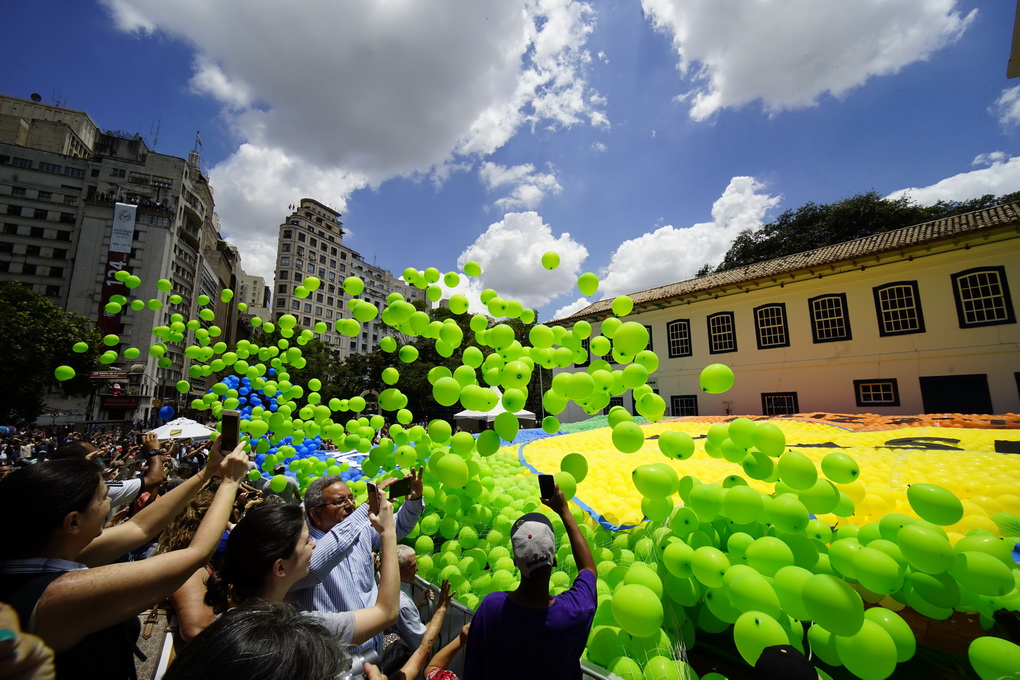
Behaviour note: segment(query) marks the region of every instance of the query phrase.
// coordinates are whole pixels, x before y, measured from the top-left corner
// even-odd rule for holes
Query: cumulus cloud
[[[583,297],[577,299],[569,304],[557,309],[553,314],[551,318],[554,319],[559,319],[570,316],[580,311],[592,303],[588,299]]]
[[[759,99],[768,112],[812,106],[824,95],[841,96],[874,76],[890,75],[956,41],[975,19],[977,9],[961,16],[955,0],[858,0],[851,2],[818,2],[814,0],[723,0],[692,2],[685,0],[642,0],[642,7],[655,28],[671,37],[679,59],[678,68],[694,87],[679,98],[691,102],[690,116],[700,122],[725,107],[738,108]]]
[[[278,232],[278,228],[289,213],[287,206],[306,196],[315,197],[342,213],[346,208],[345,197],[355,190],[369,185],[366,177],[334,168],[313,166],[281,150],[243,144],[234,155],[210,171],[210,183],[215,189],[216,211],[221,217],[221,234],[237,246],[242,257],[242,265],[247,273],[263,276],[269,283],[273,280]],[[229,221],[222,219],[225,214],[230,216]]]
[[[510,196],[498,199],[495,203],[498,208],[505,211],[537,208],[546,195],[559,193],[562,189],[553,173],[537,173],[533,164],[525,164],[508,167],[485,161],[480,167],[479,176],[483,183],[489,191],[504,187],[511,187]]]
[[[778,204],[780,197],[766,194],[764,185],[752,177],[733,177],[722,195],[713,204],[711,221],[680,228],[668,225],[621,243],[613,254],[609,265],[600,275],[600,290],[606,298],[631,293],[693,277],[703,264],[719,262],[736,236],[744,229],[757,229],[762,224],[767,212]]]
[[[224,117],[241,146],[238,152],[211,171],[217,187],[217,209],[226,230],[250,227],[249,215],[234,212],[246,195],[283,193],[271,185],[248,186],[244,180],[268,178],[262,163],[275,154],[275,166],[291,161],[307,166],[309,171],[288,170],[283,180],[293,192],[280,203],[285,206],[305,194],[340,203],[354,187],[375,186],[392,177],[434,172],[432,181],[440,183],[462,163],[497,150],[524,126],[567,127],[578,124],[603,125],[602,103],[587,82],[591,59],[585,45],[595,23],[591,4],[569,0],[449,0],[442,5],[408,0],[296,0],[287,4],[262,0],[102,0],[120,30],[180,39],[193,47],[196,54],[190,87],[222,104]],[[536,198],[533,191],[517,198],[521,206]],[[275,222],[279,209],[261,219]]]
[[[502,296],[519,300],[527,307],[540,307],[574,287],[582,264],[588,255],[587,249],[566,233],[555,235],[537,212],[507,213],[503,219],[493,224],[459,255],[457,263],[461,269],[466,262],[473,260],[481,264],[482,276],[463,282],[455,292],[461,292],[474,302],[474,309],[478,309],[477,297],[484,288],[492,288]],[[541,263],[542,254],[553,250],[560,255],[560,264],[555,270],[546,270]]]
[[[1020,84],[1011,88],[1004,90],[993,106],[989,110],[998,120],[1005,127],[1020,125]]]
[[[982,154],[975,158],[973,165],[988,166],[975,170],[958,174],[944,179],[930,186],[901,189],[889,195],[888,198],[895,199],[905,195],[915,202],[922,205],[932,205],[941,200],[950,201],[963,201],[980,197],[988,194],[1001,195],[1016,191],[1020,184],[1020,156],[1008,157],[1004,152],[994,152],[987,154]]]

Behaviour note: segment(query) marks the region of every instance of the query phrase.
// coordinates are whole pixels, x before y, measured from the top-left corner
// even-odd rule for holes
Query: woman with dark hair
[[[212,571],[211,565],[206,564],[197,569],[184,584],[170,595],[169,600],[177,621],[177,634],[174,640],[183,646],[214,621],[215,616],[212,610],[204,601],[207,580]],[[191,542],[214,498],[214,493],[206,490],[195,496],[178,516],[174,518],[166,530],[160,535],[155,554],[162,554],[188,546]]]
[[[166,598],[211,557],[229,516],[238,486],[247,470],[247,458],[241,445],[224,458],[216,442],[208,465],[202,472],[159,499],[125,522],[103,531],[110,503],[99,469],[92,462],[79,458],[44,462],[20,470],[0,480],[0,516],[7,519],[0,527],[0,599],[16,607],[27,632],[40,636],[55,652],[58,677],[93,678],[134,678],[133,651],[139,628],[137,615]],[[139,562],[111,563],[161,533],[195,494],[219,471],[225,477],[204,519],[189,546]]]
[[[314,544],[300,507],[286,504],[268,504],[251,509],[236,525],[228,538],[221,568],[209,578],[206,602],[219,612],[258,601],[283,601],[293,584],[307,575]],[[343,646],[357,646],[396,622],[399,602],[399,572],[396,555],[396,538],[392,504],[380,494],[379,515],[369,513],[369,519],[382,540],[380,578],[378,596],[373,606],[351,612],[303,612],[330,630]]]
[[[262,602],[227,612],[207,628],[179,653],[164,676],[164,680],[289,680],[296,678],[304,680],[334,680],[350,666],[340,642],[323,626],[314,619],[297,612],[291,605],[279,602]]]

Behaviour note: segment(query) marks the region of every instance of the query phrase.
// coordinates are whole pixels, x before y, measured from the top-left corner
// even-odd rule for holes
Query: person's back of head
[[[84,458],[96,449],[91,444],[83,441],[72,441],[61,445],[49,456],[53,460],[57,460],[71,458]]]
[[[67,515],[73,512],[84,512],[96,496],[101,480],[99,468],[91,462],[82,458],[68,458],[21,467],[0,480],[0,516],[10,519],[0,524],[0,559],[14,559],[35,556],[62,524]]]
[[[797,648],[790,645],[774,645],[765,648],[754,665],[755,677],[760,680],[816,680],[820,677],[812,664]]]
[[[180,651],[164,676],[165,680],[213,679],[218,680],[290,680],[297,677],[306,680],[333,680],[350,668],[350,658],[344,653],[340,644],[328,630],[310,618],[302,615],[289,604],[263,601],[256,606],[231,609],[205,629]]]
[[[512,527],[510,533],[513,549],[514,562],[524,579],[544,576],[548,578],[555,563],[556,545],[555,534],[550,520],[542,513],[528,513],[517,520]]]

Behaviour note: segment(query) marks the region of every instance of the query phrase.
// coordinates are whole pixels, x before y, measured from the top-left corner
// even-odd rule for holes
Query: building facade
[[[152,152],[140,136],[101,131],[85,113],[0,96],[0,212],[4,217],[0,246],[0,277],[20,281],[64,310],[94,320],[103,332],[119,335],[118,360],[104,367],[93,397],[86,405],[51,398],[49,407],[69,414],[66,420],[149,420],[163,404],[184,410],[192,398],[205,393],[205,380],[192,379],[192,394],[178,393],[175,383],[190,376],[191,361],[184,356],[184,343],[170,343],[163,362],[146,351],[155,341],[153,328],[170,325],[170,317],[177,312],[187,319],[199,318],[198,295],[210,295],[214,319],[202,325],[220,329],[219,339],[231,343],[236,332],[236,303],[220,302],[220,289],[237,287],[238,251],[220,238],[211,189],[195,152],[186,159]],[[145,307],[112,315],[104,311],[111,294],[145,301]],[[113,276],[122,268],[143,279],[142,286],[130,290]],[[130,217],[115,244],[114,224],[120,212]],[[168,293],[156,289],[157,279],[170,279],[173,289]],[[133,361],[123,357],[123,351],[134,346],[142,351]],[[170,301],[173,294],[182,297],[178,305]]]
[[[1020,285],[1020,204],[1010,204],[893,231],[632,294],[635,310],[623,320],[643,323],[650,331],[650,344],[661,362],[648,384],[666,401],[668,416],[743,414],[775,415],[817,412],[899,414],[934,413],[1003,413],[1020,411],[1020,330],[1014,293]],[[699,371],[713,362],[731,366],[737,379],[731,391],[708,395],[699,388]],[[569,326],[582,319],[592,322],[594,337],[611,311],[611,300],[602,300],[555,324]],[[567,422],[588,417],[573,402],[561,417]],[[612,401],[634,411],[629,392]]]
[[[364,282],[364,291],[355,297],[371,302],[382,312],[390,293],[398,292],[410,301],[425,299],[423,291],[393,277],[388,271],[365,262],[360,254],[343,244],[343,230],[339,212],[311,198],[303,198],[280,226],[279,231],[272,309],[275,319],[287,313],[296,317],[301,327],[311,329],[319,322],[325,323],[327,331],[318,337],[342,358],[355,354],[375,351],[382,336],[397,334],[378,318],[361,324],[360,334],[352,338],[336,330],[336,321],[352,316],[346,305],[351,296],[346,293],[343,286],[344,280],[355,275]],[[304,298],[295,293],[309,277],[318,278],[322,285]]]

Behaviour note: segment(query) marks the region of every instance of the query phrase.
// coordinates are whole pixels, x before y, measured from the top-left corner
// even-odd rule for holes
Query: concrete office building
[[[623,320],[645,324],[660,364],[649,383],[666,402],[668,416],[743,414],[779,415],[817,412],[899,414],[934,413],[1004,413],[1020,411],[1020,328],[1013,291],[1020,285],[1020,204],[1013,203],[905,228],[630,294],[635,310]],[[699,387],[700,370],[713,362],[731,366],[737,379],[732,389],[722,394],[705,394]],[[593,338],[611,312],[611,300],[601,300],[554,324],[569,326],[583,319],[593,324]],[[588,417],[572,402],[561,417],[568,422]],[[629,392],[610,401],[634,411]]]
[[[4,218],[0,243],[0,277],[22,282],[63,309],[94,320],[104,333],[115,333],[122,339],[116,350],[138,347],[142,354],[132,361],[122,357],[104,368],[105,378],[96,380],[96,393],[87,405],[54,398],[48,406],[67,413],[67,420],[150,419],[161,405],[172,405],[179,410],[205,391],[204,380],[192,380],[192,395],[181,395],[174,385],[189,376],[191,361],[184,356],[184,343],[169,343],[162,363],[145,351],[154,343],[153,328],[169,324],[171,315],[178,312],[187,319],[198,318],[198,295],[209,295],[216,319],[203,325],[221,328],[220,341],[233,342],[236,331],[236,304],[220,302],[220,289],[236,287],[239,258],[235,249],[220,238],[211,188],[194,151],[186,159],[153,152],[139,135],[102,131],[85,113],[0,96],[0,212]],[[146,308],[109,315],[103,308],[113,294],[146,301]],[[128,289],[113,277],[119,269],[127,269],[144,281],[138,289]],[[156,290],[157,279],[170,279],[174,288],[169,294]],[[170,304],[170,295],[181,295],[180,305]],[[110,390],[115,381],[120,389]]]
[[[339,212],[311,198],[303,198],[280,226],[279,231],[272,309],[275,319],[287,313],[295,316],[302,328],[313,329],[316,323],[323,322],[328,329],[319,338],[343,358],[353,354],[375,351],[381,337],[398,334],[377,319],[363,324],[358,337],[349,337],[337,331],[335,325],[337,320],[351,317],[345,303],[350,297],[343,289],[343,281],[352,275],[361,278],[366,287],[358,297],[376,305],[381,312],[389,295],[397,291],[410,301],[425,299],[424,292],[392,276],[388,271],[365,262],[359,253],[343,244],[343,230]],[[302,299],[294,292],[309,276],[321,280],[321,286]]]

